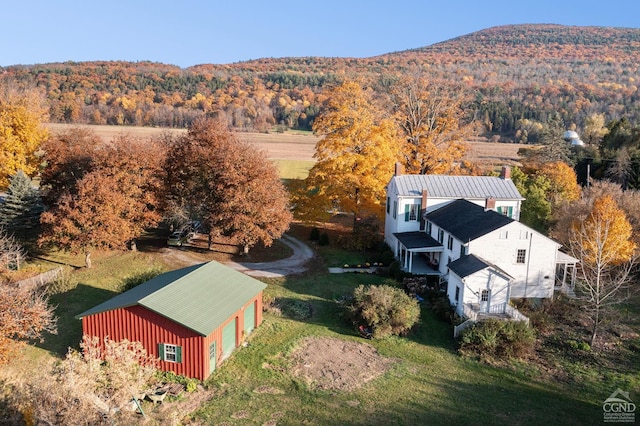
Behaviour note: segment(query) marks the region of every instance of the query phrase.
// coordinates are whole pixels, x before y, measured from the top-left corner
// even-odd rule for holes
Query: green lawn
[[[601,400],[554,383],[539,382],[530,370],[519,373],[490,366],[462,358],[456,354],[451,326],[436,319],[430,311],[423,310],[421,323],[416,333],[406,338],[392,338],[379,341],[370,341],[360,338],[340,317],[340,310],[334,299],[358,285],[380,282],[380,277],[354,274],[319,274],[299,279],[269,280],[267,293],[279,297],[306,300],[314,306],[314,314],[310,320],[302,322],[266,314],[264,323],[252,335],[248,346],[240,349],[209,378],[207,384],[217,389],[216,395],[194,415],[196,419],[213,424],[266,424],[273,420],[279,424],[360,424],[364,425],[417,424],[569,424],[593,424],[602,419]],[[353,392],[312,391],[304,382],[289,375],[287,355],[305,336],[326,336],[373,344],[382,355],[399,360],[390,372]],[[259,393],[256,389],[275,388],[282,393]]]
[[[266,279],[266,296],[307,302],[313,307],[313,314],[309,320],[300,321],[265,313],[265,322],[250,336],[248,346],[239,348],[204,384],[215,390],[214,397],[193,414],[194,420],[206,424],[353,425],[430,424],[528,425],[533,424],[593,424],[602,422],[602,402],[614,389],[609,389],[615,381],[607,382],[605,386],[598,382],[602,376],[595,364],[591,370],[572,372],[572,379],[561,382],[542,378],[537,367],[524,362],[512,364],[510,368],[496,367],[460,357],[456,352],[451,325],[440,321],[428,309],[423,309],[421,322],[414,333],[405,338],[392,338],[378,341],[364,340],[341,318],[337,300],[360,284],[376,284],[384,281],[382,277],[365,274],[328,274],[325,267],[330,261],[317,261],[317,267],[305,275],[279,279]],[[305,382],[291,375],[287,355],[307,336],[330,337],[371,344],[384,356],[398,360],[389,372],[353,392],[311,390]],[[117,293],[129,277],[151,270],[166,267],[158,253],[150,251],[107,254],[95,257],[93,269],[76,268],[72,275],[73,285],[66,291],[53,297],[52,301],[57,307],[60,333],[37,345],[40,349],[59,356],[70,346],[77,347],[81,332],[80,322],[74,316]],[[335,263],[344,261],[346,254],[337,249],[328,248],[320,251]],[[66,263],[82,266],[82,257],[63,259]],[[629,383],[629,376],[621,376],[619,383]],[[260,392],[270,388],[275,392]]]

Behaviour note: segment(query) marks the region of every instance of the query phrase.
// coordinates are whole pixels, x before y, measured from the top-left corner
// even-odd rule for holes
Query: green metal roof
[[[138,286],[76,316],[78,318],[117,309],[140,305],[204,336],[208,335],[228,319],[239,309],[266,287],[264,283],[217,262],[213,261],[162,274]]]

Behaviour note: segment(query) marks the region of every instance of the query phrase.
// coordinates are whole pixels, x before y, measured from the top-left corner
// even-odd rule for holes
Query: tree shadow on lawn
[[[83,284],[79,284],[73,288],[62,293],[56,294],[50,297],[50,304],[55,307],[55,315],[57,318],[57,323],[58,333],[54,335],[48,335],[44,336],[44,342],[33,342],[36,346],[52,353],[58,356],[63,356],[67,353],[69,346],[78,350],[82,337],[82,327],[81,320],[75,318],[75,316],[113,297],[118,294],[116,292]]]

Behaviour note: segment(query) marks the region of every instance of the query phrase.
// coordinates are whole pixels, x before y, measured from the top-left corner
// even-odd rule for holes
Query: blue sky
[[[186,67],[205,63],[224,64],[259,58],[293,56],[366,57],[425,46],[494,26],[524,23],[548,23],[584,26],[604,26],[640,28],[640,0],[581,0],[439,0],[317,0],[279,1],[256,0],[114,0],[104,1],[82,0],[22,0],[5,2],[0,9],[3,17],[0,27],[0,66],[70,61],[115,60],[138,61],[147,60]]]

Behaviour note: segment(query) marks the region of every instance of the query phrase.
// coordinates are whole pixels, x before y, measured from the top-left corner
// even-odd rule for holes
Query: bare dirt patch
[[[369,344],[346,341],[334,338],[307,338],[302,342],[301,346],[292,353],[291,358],[293,362],[292,372],[294,376],[304,379],[312,389],[335,391],[352,391],[387,372],[396,361],[379,355],[376,349]]]

